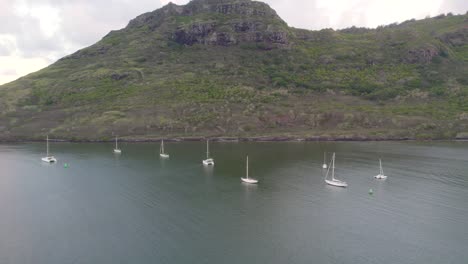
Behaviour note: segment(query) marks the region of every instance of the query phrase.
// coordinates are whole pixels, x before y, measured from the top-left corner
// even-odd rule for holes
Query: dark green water
[[[166,149],[172,158],[162,162],[158,156],[159,144],[120,144],[124,154],[117,156],[112,153],[112,144],[87,144],[51,143],[51,150],[59,160],[58,164],[44,164],[40,159],[45,153],[45,144],[14,144],[0,145],[0,263],[28,264],[101,263],[390,263],[468,263],[468,142],[445,142],[287,143],[212,143],[210,148],[217,164],[211,169],[204,168],[201,163],[205,150],[204,142],[166,143]],[[337,152],[336,176],[348,182],[348,189],[326,186],[321,165],[324,150]],[[250,157],[251,176],[260,180],[259,186],[248,186],[239,181],[244,174],[246,153]],[[378,157],[383,159],[384,172],[389,178],[385,181],[374,180],[373,176],[378,174]],[[371,187],[374,195],[367,194]]]

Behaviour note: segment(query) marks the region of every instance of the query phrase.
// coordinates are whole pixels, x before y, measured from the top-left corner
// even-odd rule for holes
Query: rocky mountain
[[[46,68],[0,87],[0,140],[38,139],[49,133],[57,138],[77,140],[104,140],[116,135],[133,138],[184,137],[210,136],[245,137],[266,136],[312,138],[422,138],[460,138],[468,136],[468,15],[446,15],[420,20],[412,20],[373,29],[351,27],[343,30],[324,29],[317,32],[289,27],[266,3],[247,0],[193,0],[186,5],[181,6],[170,3],[162,8],[136,17],[123,29],[110,32],[95,44],[63,58]]]

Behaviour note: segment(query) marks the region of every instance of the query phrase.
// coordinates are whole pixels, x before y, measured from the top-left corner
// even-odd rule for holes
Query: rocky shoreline
[[[334,137],[330,136],[295,137],[288,136],[260,136],[256,137],[161,137],[157,138],[131,137],[126,137],[118,138],[120,142],[140,143],[151,142],[158,142],[163,139],[168,142],[194,142],[208,140],[216,142],[315,142],[349,142],[353,141],[358,142],[383,141],[463,141],[468,140],[468,138],[438,139],[419,139],[412,137],[377,137],[355,136],[338,136]],[[113,142],[114,139],[99,140],[87,139],[72,140],[64,139],[49,139],[50,141],[55,142],[82,143],[104,143]],[[42,142],[46,140],[30,139],[0,139],[0,143],[15,143],[38,142]]]

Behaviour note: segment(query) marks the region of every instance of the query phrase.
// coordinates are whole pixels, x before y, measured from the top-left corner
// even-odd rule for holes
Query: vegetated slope
[[[0,139],[38,139],[47,134],[69,139],[106,139],[114,135],[144,138],[167,136],[285,136],[308,137],[312,136],[378,138],[446,138],[463,137],[468,130],[468,15],[443,15],[422,20],[412,20],[375,29],[351,28],[336,31],[329,29],[314,31],[291,28],[267,4],[248,0],[194,0],[184,6],[169,4],[158,10],[138,16],[123,29],[111,32],[95,44],[63,58],[46,68],[0,87]]]

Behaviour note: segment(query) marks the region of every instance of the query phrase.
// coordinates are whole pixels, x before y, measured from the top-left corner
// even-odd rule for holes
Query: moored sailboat
[[[209,142],[207,139],[206,144],[207,142],[206,148],[207,146],[207,153],[206,151],[207,156],[206,159],[202,160],[203,165],[209,166],[213,166],[214,164],[214,159],[209,157]]]
[[[165,153],[164,148],[164,140],[161,140],[160,151],[160,157],[163,158],[169,158],[169,154]]]
[[[53,155],[52,157],[49,153],[49,138],[47,135],[46,142],[47,147],[46,154],[47,152],[46,157],[41,158],[41,160],[48,163],[52,163],[57,162],[57,160]]]
[[[328,167],[327,173],[325,178],[325,182],[330,185],[340,187],[346,187],[348,186],[346,182],[339,180],[334,177],[335,165],[335,153],[333,153],[332,159],[329,169]],[[328,176],[330,171],[330,167],[331,167],[332,171],[332,177],[329,181]]]
[[[248,183],[250,184],[254,184],[258,183],[258,180],[250,178],[249,177],[249,160],[247,155],[246,160],[246,177],[241,177],[242,182]]]
[[[118,139],[116,136],[115,141],[115,147],[113,151],[113,152],[119,154],[123,152],[118,148]]]
[[[378,175],[374,176],[374,178],[378,179],[382,179],[382,180],[387,178],[387,176],[385,176],[383,171],[381,159],[379,159],[380,169],[380,171]]]

